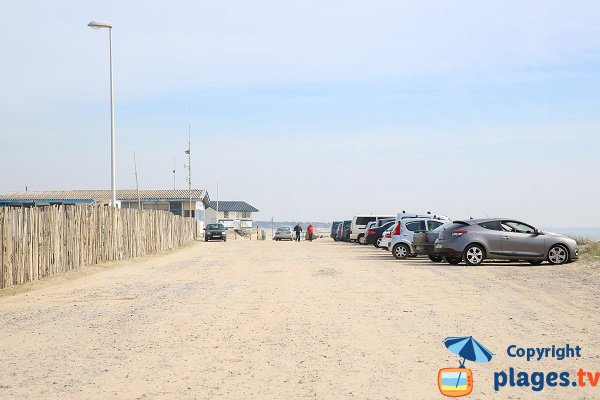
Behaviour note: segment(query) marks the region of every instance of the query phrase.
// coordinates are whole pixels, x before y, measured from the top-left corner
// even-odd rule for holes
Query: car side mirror
[[[541,231],[537,229],[535,229],[534,232],[535,235],[542,235],[545,234]]]

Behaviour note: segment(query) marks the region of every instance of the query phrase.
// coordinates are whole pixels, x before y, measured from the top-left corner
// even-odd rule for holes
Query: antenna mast
[[[134,164],[134,172],[136,183],[136,187],[138,202],[138,210],[142,210],[140,194],[139,189],[139,183],[138,178],[137,165],[135,151],[133,152]]]
[[[186,152],[188,155],[188,178],[189,198],[189,216],[192,217],[192,191],[191,170],[191,124],[189,124],[188,127],[188,149]]]

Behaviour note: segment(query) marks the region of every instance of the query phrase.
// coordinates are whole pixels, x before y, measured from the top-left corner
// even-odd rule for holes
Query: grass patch
[[[593,242],[595,243],[590,243],[582,245],[580,248],[580,254],[582,258],[591,259],[600,259],[600,242]]]

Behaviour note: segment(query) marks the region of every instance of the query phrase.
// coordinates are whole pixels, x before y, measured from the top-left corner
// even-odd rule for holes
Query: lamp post
[[[111,115],[111,191],[112,193],[111,206],[117,207],[116,188],[115,148],[115,140],[114,117],[114,105],[113,82],[112,50],[112,23],[108,22],[92,21],[87,25],[94,29],[108,29],[109,37],[109,53],[110,75],[110,93]]]

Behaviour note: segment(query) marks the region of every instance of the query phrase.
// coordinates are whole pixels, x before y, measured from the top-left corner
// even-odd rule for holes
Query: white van
[[[385,215],[355,215],[352,220],[350,232],[350,241],[356,241],[361,244],[366,245],[366,227],[369,222],[377,221],[383,219],[389,219],[394,220],[395,216]]]

